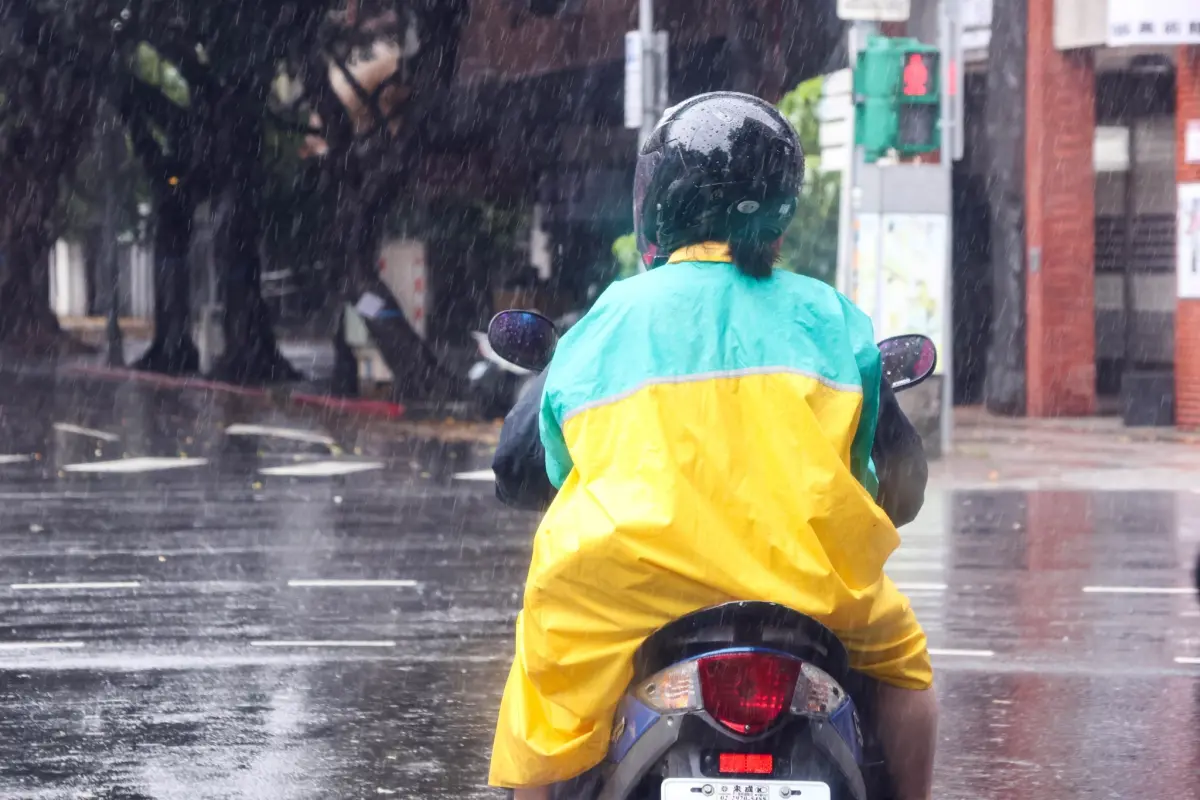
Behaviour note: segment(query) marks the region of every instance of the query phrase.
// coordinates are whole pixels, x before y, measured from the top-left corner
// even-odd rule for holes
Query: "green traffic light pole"
[[[940,152],[937,176],[947,203],[944,247],[945,273],[941,278],[943,292],[938,330],[943,352],[938,354],[941,368],[940,429],[941,449],[948,453],[953,433],[952,230],[951,178],[956,138],[962,134],[953,127],[949,93],[955,46],[955,10],[950,0],[940,0],[937,10],[937,48],[911,38],[878,37],[874,24],[857,22],[848,29],[848,48],[852,73],[854,115],[851,121],[850,158],[843,179],[843,193],[849,195],[843,218],[850,221],[841,229],[843,257],[839,261],[839,289],[859,299],[852,263],[862,199],[860,153],[865,163],[875,163],[885,156]],[[876,309],[882,308],[883,270],[884,197],[880,191],[876,240]]]
[[[941,0],[938,5],[939,61],[939,81],[941,133],[940,138],[939,164],[944,178],[949,205],[947,211],[944,290],[942,308],[942,340],[944,353],[938,353],[943,372],[941,430],[941,448],[944,455],[950,456],[954,436],[953,343],[953,233],[954,229],[953,208],[953,161],[956,148],[954,143],[962,134],[951,112],[950,95],[952,77],[950,71],[959,54],[958,47],[957,6],[953,0]],[[959,73],[963,67],[958,64]]]

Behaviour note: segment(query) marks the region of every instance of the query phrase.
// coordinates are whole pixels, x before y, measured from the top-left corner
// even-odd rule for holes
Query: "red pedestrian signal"
[[[909,53],[906,57],[902,76],[903,84],[903,95],[909,97],[924,97],[930,93],[930,71],[923,53]]]

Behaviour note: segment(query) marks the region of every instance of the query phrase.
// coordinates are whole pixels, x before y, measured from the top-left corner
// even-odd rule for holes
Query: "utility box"
[[[428,307],[428,274],[426,248],[424,241],[405,239],[396,239],[387,242],[382,246],[378,264],[381,278],[395,296],[408,321],[421,337],[425,338]]]
[[[426,246],[423,241],[407,239],[394,239],[385,243],[381,249],[378,264],[380,279],[390,289],[410,325],[421,337],[425,338],[428,306]],[[367,383],[389,383],[392,379],[391,373],[371,338],[367,327],[361,315],[353,306],[347,305],[344,310],[345,318],[345,340],[353,351],[358,364],[359,379]]]

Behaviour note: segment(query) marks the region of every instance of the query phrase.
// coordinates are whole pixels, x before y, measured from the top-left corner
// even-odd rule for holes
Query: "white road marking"
[[[490,469],[457,473],[453,476],[457,480],[487,482],[495,482],[495,477],[494,472]]]
[[[899,590],[910,592],[922,591],[933,592],[943,592],[948,588],[946,584],[940,583],[914,582],[897,582],[896,585]]]
[[[990,650],[951,649],[929,648],[928,651],[931,656],[938,657],[959,657],[990,658],[995,656],[995,652]]]
[[[116,442],[120,441],[120,436],[118,435],[99,430],[87,428],[67,423],[54,423],[53,428],[58,431],[83,436],[108,442]]]
[[[141,457],[111,461],[84,463],[64,466],[63,470],[67,472],[84,473],[140,473],[200,467],[208,464],[208,460],[203,458],[166,458]]]
[[[385,465],[381,462],[329,461],[318,461],[320,462],[303,463],[260,469],[259,474],[269,476],[294,477],[322,477],[341,476],[382,469]]]
[[[1196,590],[1191,587],[1148,587],[1126,586],[1084,586],[1083,592],[1089,594],[1124,594],[1147,595],[1182,595],[1193,594]]]
[[[1176,657],[1174,660],[1176,664],[1185,665],[1200,665],[1200,657]]]
[[[126,589],[139,588],[141,584],[137,581],[116,581],[112,582],[54,582],[13,584],[9,587],[14,591],[62,590],[60,591],[81,590]]]
[[[249,643],[255,647],[280,648],[390,648],[396,646],[396,642],[384,640],[279,640],[257,640]]]
[[[305,588],[303,587],[318,588],[411,588],[419,585],[418,581],[405,579],[381,579],[377,580],[367,579],[292,579],[287,582],[288,587]]]
[[[27,455],[0,455],[0,465],[14,464],[19,463],[25,463],[30,461],[31,457]]]
[[[327,435],[311,431],[255,425],[241,424],[234,424],[226,428],[225,433],[230,436],[260,436],[284,439],[322,445],[332,447],[336,445],[335,439]]]
[[[28,642],[0,642],[0,651],[25,650],[68,649],[78,649],[84,647],[84,642],[80,641],[30,641]]]
[[[1182,612],[1180,616],[1184,618],[1200,618],[1200,610],[1194,609],[1189,609]]]

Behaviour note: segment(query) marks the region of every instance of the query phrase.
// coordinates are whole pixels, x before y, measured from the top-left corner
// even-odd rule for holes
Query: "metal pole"
[[[654,17],[653,0],[639,0],[639,35],[642,58],[641,80],[642,84],[642,123],[639,135],[639,149],[653,131],[658,119],[655,111],[656,99],[656,64],[654,36]]]
[[[857,231],[857,217],[861,209],[858,183],[860,175],[859,162],[859,152],[855,142],[856,137],[853,77],[858,52],[865,46],[868,37],[876,33],[878,26],[872,22],[855,22],[847,26],[847,48],[851,81],[851,97],[847,129],[848,162],[842,176],[839,204],[839,237],[837,287],[843,294],[853,297],[855,288],[854,277]]]
[[[942,0],[939,4],[939,52],[943,55],[939,60],[941,94],[940,105],[942,127],[940,141],[940,165],[945,182],[947,205],[946,213],[945,272],[942,308],[942,352],[938,354],[943,373],[942,389],[941,448],[944,457],[951,455],[954,431],[953,310],[953,155],[953,138],[962,134],[953,128],[949,90],[951,86],[951,63],[956,57],[952,31],[956,20],[953,0]]]
[[[104,190],[105,202],[102,218],[102,234],[101,249],[104,271],[109,282],[108,315],[106,328],[107,348],[107,361],[109,366],[124,366],[123,338],[119,320],[121,308],[120,273],[117,236],[118,172],[122,165],[125,154],[125,140],[120,118],[115,106],[106,102],[108,111],[101,116],[101,149],[104,174]]]
[[[857,168],[856,125],[853,79],[857,48],[856,24],[847,25],[847,48],[851,86],[850,91],[849,113],[847,120],[847,162],[841,176],[839,200],[839,223],[836,289],[846,296],[852,297],[851,273],[854,262],[854,204],[852,196],[855,187]]]

